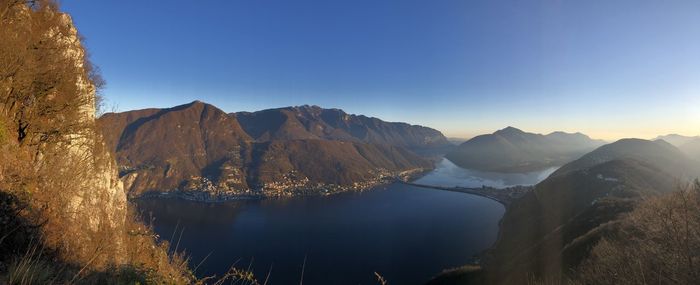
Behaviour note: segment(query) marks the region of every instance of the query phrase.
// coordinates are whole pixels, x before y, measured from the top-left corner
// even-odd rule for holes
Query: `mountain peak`
[[[520,134],[525,132],[517,128],[510,126],[508,126],[505,128],[497,131],[493,134]]]
[[[192,108],[196,108],[208,106],[214,106],[212,105],[207,103],[199,100],[192,101],[192,102],[168,108],[167,109],[177,110],[182,109]]]
[[[447,154],[446,158],[461,167],[486,171],[505,172],[525,172],[541,170],[550,167],[562,165],[604,144],[600,141],[593,140],[582,134],[572,134],[561,132],[555,132],[548,135],[544,135],[526,132],[510,126],[490,134],[478,136],[463,143],[456,149]]]
[[[295,109],[312,110],[318,110],[322,109],[321,107],[316,105],[312,105],[304,104],[305,105],[301,105],[290,107]]]
[[[165,112],[173,112],[191,110],[189,111],[200,112],[205,110],[212,111],[218,113],[222,113],[226,114],[222,110],[215,106],[205,102],[198,100],[196,100],[189,103],[184,104],[164,109],[160,109],[160,111]]]
[[[202,101],[198,100],[195,100],[187,104],[183,104],[186,105],[190,106],[201,105],[210,105]]]
[[[687,136],[676,134],[670,134],[666,135],[658,136],[652,140],[662,140],[671,144],[677,147],[679,147],[696,139],[700,138],[699,136]]]

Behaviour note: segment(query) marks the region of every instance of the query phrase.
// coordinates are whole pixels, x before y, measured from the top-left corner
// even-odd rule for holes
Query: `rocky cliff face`
[[[63,209],[70,220],[67,224],[74,228],[68,230],[77,236],[70,241],[76,243],[73,248],[80,249],[81,239],[95,240],[99,231],[114,231],[119,232],[124,230],[127,213],[127,201],[122,182],[118,177],[117,167],[100,134],[96,132],[94,127],[84,129],[79,133],[69,135],[67,154],[64,158],[64,166],[73,167],[80,165],[80,171],[59,170],[72,174],[74,179],[80,179],[74,182],[67,206]],[[85,97],[85,104],[81,106],[81,119],[86,126],[95,126],[95,102],[96,98],[95,87],[88,78],[79,77],[75,80],[81,95]],[[62,14],[62,23],[70,27],[70,33],[65,36],[63,41],[66,56],[72,58],[80,68],[84,68],[85,53],[71,19],[68,15]],[[111,250],[110,263],[118,263],[122,262],[124,250],[120,235],[116,234],[110,238]]]
[[[71,283],[100,284],[109,282],[171,284],[191,284],[193,279],[180,255],[168,255],[168,244],[156,242],[154,235],[130,209],[114,159],[96,127],[95,115],[96,85],[99,81],[81,43],[80,38],[69,16],[59,12],[56,2],[48,1],[0,1],[0,94],[0,283]]]

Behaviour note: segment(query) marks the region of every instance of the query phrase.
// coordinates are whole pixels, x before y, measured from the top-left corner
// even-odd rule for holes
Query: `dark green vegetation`
[[[248,195],[266,191],[266,195],[286,195],[290,189],[324,187],[365,187],[373,185],[383,177],[395,176],[405,172],[419,172],[432,167],[432,163],[411,151],[425,151],[450,145],[440,132],[429,128],[401,123],[388,123],[375,118],[347,114],[339,109],[324,109],[314,106],[306,106],[227,114],[211,105],[196,101],[188,104],[167,109],[152,109],[106,114],[98,120],[109,147],[115,151],[123,180],[132,195],[138,195],[149,190],[202,189],[203,180],[209,181],[213,189]]]
[[[645,275],[656,283],[684,283],[698,276],[697,269],[673,268],[666,263],[675,262],[682,266],[696,263],[700,257],[696,248],[700,242],[696,215],[694,223],[678,229],[689,215],[686,211],[700,212],[697,189],[692,191],[676,191],[700,175],[698,164],[667,142],[635,139],[625,139],[601,147],[564,166],[536,186],[534,191],[515,201],[507,210],[503,218],[498,241],[482,260],[482,268],[447,272],[433,280],[433,284],[518,284],[529,280],[534,283],[613,284],[640,284],[639,275],[632,279],[626,280],[632,273]],[[681,245],[693,247],[684,250],[677,244],[665,245],[685,238],[686,233],[688,240]],[[686,260],[680,263],[674,255],[684,253]],[[663,234],[668,234],[669,242],[655,237]],[[685,200],[683,207],[676,207],[680,198]],[[665,266],[664,270],[656,269],[656,265]],[[639,264],[625,265],[633,260]],[[633,245],[626,245],[627,240],[633,241]],[[655,213],[650,207],[657,207]]]
[[[560,132],[556,132],[545,135],[528,133],[512,127],[508,127],[492,134],[482,135],[473,138],[463,143],[446,155],[448,159],[460,167],[484,171],[501,172],[527,172],[539,170],[554,166],[560,166],[573,160],[603,144],[604,142],[591,139],[587,136],[580,133],[571,134]]]

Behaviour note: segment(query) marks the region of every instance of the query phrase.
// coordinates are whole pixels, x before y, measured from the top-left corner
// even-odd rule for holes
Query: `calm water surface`
[[[461,168],[446,159],[442,159],[438,164],[435,170],[415,181],[416,183],[451,187],[455,186],[466,187],[475,187],[488,186],[498,188],[503,188],[518,185],[528,186],[536,184],[543,180],[559,168],[553,167],[539,171],[524,173],[506,173],[486,172]]]
[[[169,240],[176,228],[184,229],[179,246],[190,254],[192,268],[204,260],[195,273],[199,276],[222,275],[233,264],[243,268],[250,266],[258,277],[263,280],[271,269],[269,284],[299,284],[304,258],[306,262],[303,284],[377,284],[373,272],[379,272],[392,284],[422,284],[443,269],[466,264],[476,254],[492,245],[497,235],[498,223],[504,212],[503,206],[491,200],[467,194],[421,188],[400,184],[393,184],[360,193],[346,193],[324,197],[304,197],[281,199],[237,201],[218,204],[209,204],[179,200],[157,199],[139,200],[139,207],[147,216],[150,212],[154,218],[155,232]],[[444,161],[436,171],[421,179],[432,182],[454,183],[463,177],[449,177]]]

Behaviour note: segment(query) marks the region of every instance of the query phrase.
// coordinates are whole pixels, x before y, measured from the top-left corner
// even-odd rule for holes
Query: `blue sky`
[[[700,134],[700,1],[591,0],[581,1],[496,1],[357,0],[349,1],[321,0],[314,1],[262,0],[232,1],[92,1],[62,0],[63,10],[71,14],[94,60],[108,83],[103,95],[121,111],[151,107],[168,107],[200,99],[230,112],[307,104],[340,108],[350,112],[434,127],[449,136],[466,137],[511,125],[533,132],[580,131],[597,138],[650,137],[665,133]]]

